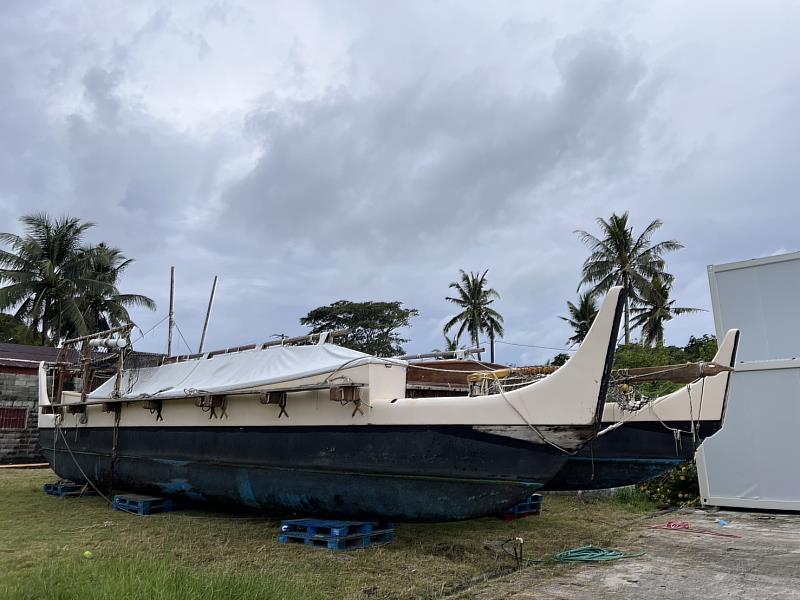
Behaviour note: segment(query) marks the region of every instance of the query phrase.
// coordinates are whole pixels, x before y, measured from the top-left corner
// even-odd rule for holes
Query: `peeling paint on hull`
[[[544,490],[592,490],[613,488],[640,483],[661,475],[691,458],[702,440],[719,430],[720,422],[701,422],[698,431],[698,442],[694,441],[690,433],[681,433],[677,436],[659,422],[631,422],[589,442],[576,454],[568,459],[561,471],[544,486]],[[665,423],[671,428],[686,432],[690,430],[691,425],[688,421]],[[603,426],[612,425],[605,422]]]
[[[354,518],[383,518],[404,521],[439,521],[467,519],[496,513],[532,494],[564,466],[567,456],[547,445],[474,431],[470,426],[363,426],[355,427],[268,427],[120,428],[112,481],[116,488],[246,507],[274,513],[287,511]],[[54,430],[42,429],[43,454],[61,477],[78,481],[84,480],[75,462],[87,473],[94,473],[100,485],[111,485],[113,429],[109,428],[62,429],[73,455],[68,452],[60,436],[54,450]]]

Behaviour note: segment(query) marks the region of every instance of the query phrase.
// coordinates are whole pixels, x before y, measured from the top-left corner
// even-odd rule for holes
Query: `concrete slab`
[[[568,600],[596,600],[600,598],[645,598],[649,600],[670,599],[726,599],[731,598],[800,600],[800,515],[683,509],[667,516],[659,515],[640,521],[633,529],[622,534],[620,548],[632,551],[645,550],[645,556],[610,563],[576,566],[564,576],[542,582],[533,567],[521,571],[504,580],[491,582],[461,597],[479,600],[494,598]],[[694,528],[741,536],[733,538],[671,530],[649,529],[647,525],[664,523],[668,520],[689,521]],[[717,519],[729,520],[729,525],[722,526]]]

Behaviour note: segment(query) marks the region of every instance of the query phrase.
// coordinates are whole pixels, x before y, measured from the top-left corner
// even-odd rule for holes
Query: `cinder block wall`
[[[27,427],[23,429],[0,429],[0,464],[45,462],[38,449],[39,442],[37,409],[38,399],[38,377],[35,371],[29,374],[18,372],[0,372],[0,407],[26,408],[27,412]]]

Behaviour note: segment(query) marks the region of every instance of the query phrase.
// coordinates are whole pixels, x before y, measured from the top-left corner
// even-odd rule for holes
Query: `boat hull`
[[[118,427],[114,451],[114,428],[97,427],[42,429],[41,438],[42,451],[59,477],[80,482],[88,478],[100,486],[218,504],[235,505],[270,513],[295,512],[354,518],[379,518],[406,521],[440,521],[466,519],[496,513],[521,501],[540,488],[564,466],[568,456],[549,445],[485,433],[466,426],[243,427]]]
[[[577,453],[569,458],[562,470],[542,489],[563,491],[605,489],[637,484],[662,475],[693,457],[697,446],[705,438],[719,430],[720,422],[703,422],[698,425],[696,442],[690,432],[691,425],[688,421],[666,422],[641,421],[631,422],[589,442]],[[681,431],[677,435],[665,426]],[[606,427],[612,423],[603,423]]]

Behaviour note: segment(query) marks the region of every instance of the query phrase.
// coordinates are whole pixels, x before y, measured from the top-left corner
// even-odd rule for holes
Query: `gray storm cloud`
[[[629,208],[637,228],[657,216],[666,222],[661,237],[680,239],[687,248],[669,258],[679,304],[709,308],[705,265],[797,249],[799,129],[794,112],[800,98],[798,68],[784,57],[798,53],[791,26],[797,5],[765,10],[711,3],[682,11],[671,2],[626,9],[615,3],[572,10],[531,5],[367,4],[212,2],[181,5],[154,1],[138,4],[4,3],[0,16],[0,216],[4,230],[16,230],[18,215],[34,210],[69,213],[97,223],[92,240],[107,239],[135,258],[124,287],[156,298],[162,311],[135,315],[145,329],[164,316],[169,265],[178,268],[178,320],[190,346],[196,346],[211,276],[220,274],[221,284],[208,344],[224,346],[301,331],[297,319],[314,306],[343,298],[400,300],[421,310],[408,333],[413,351],[441,346],[441,325],[451,312],[443,298],[458,269],[490,269],[490,283],[501,292],[508,342],[561,347],[570,333],[557,317],[573,297],[585,252],[572,230],[593,227],[594,218]],[[670,322],[666,338],[677,343],[714,329],[710,313]],[[500,360],[534,363],[552,356],[551,350],[501,345]],[[163,350],[164,334],[159,330],[140,347]]]

